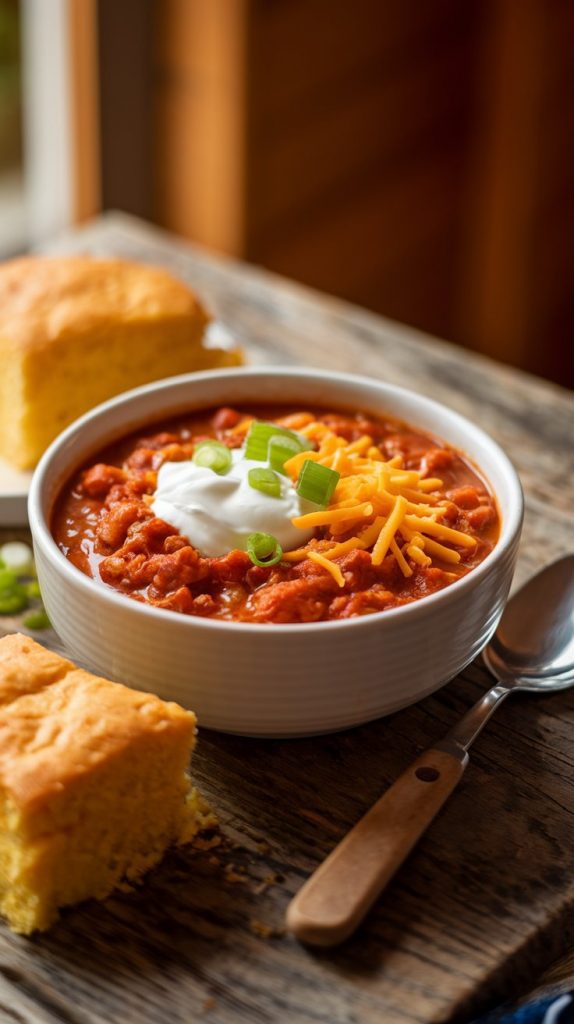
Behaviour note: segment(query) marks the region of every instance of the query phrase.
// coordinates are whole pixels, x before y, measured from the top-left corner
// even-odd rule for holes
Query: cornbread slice
[[[148,693],[139,692],[89,674],[20,634],[0,638],[0,910],[14,931],[25,933],[48,928],[57,917],[58,908],[89,898],[104,899],[122,879],[134,880],[157,862],[170,844],[189,841],[198,830],[213,824],[215,820],[188,778],[187,765],[195,743],[196,719],[193,713]]]
[[[163,269],[119,260],[99,260],[84,256],[65,257],[27,257],[0,264],[0,456],[21,469],[31,468],[54,437],[79,415],[105,399],[136,386],[179,373],[242,363],[240,350],[209,347],[202,342],[209,317],[193,292]]]

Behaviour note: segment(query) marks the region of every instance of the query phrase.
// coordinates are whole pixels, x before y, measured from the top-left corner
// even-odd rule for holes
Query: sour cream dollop
[[[248,473],[251,468],[262,468],[263,463],[245,459],[241,448],[232,451],[232,466],[225,475],[219,475],[209,468],[199,466],[191,461],[164,463],[159,470],[156,490],[151,508],[154,514],[179,530],[202,555],[215,558],[237,548],[245,550],[248,536],[256,532],[268,533],[276,538],[285,552],[307,543],[314,531],[293,526],[292,518],[317,510],[317,506],[297,494],[291,480],[280,474],[281,492],[280,497],[272,497],[253,488],[248,482]]]

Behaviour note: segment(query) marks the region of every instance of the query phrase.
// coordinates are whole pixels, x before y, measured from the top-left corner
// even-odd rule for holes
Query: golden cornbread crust
[[[211,821],[187,774],[188,759],[195,743],[196,717],[176,704],[91,675],[25,637],[17,634],[0,639],[0,909],[14,930],[27,932],[48,927],[57,915],[57,908],[90,897],[102,898],[124,879],[135,879],[159,859],[169,844],[188,840]]]
[[[0,356],[3,372],[0,381],[0,453],[13,464],[25,469],[34,465],[50,441],[74,419],[98,403],[125,390],[160,378],[190,371],[241,363],[240,350],[205,347],[201,341],[210,318],[195,294],[186,285],[161,268],[119,260],[94,259],[87,256],[20,258],[0,265]]]
[[[185,317],[202,329],[210,319],[192,290],[160,268],[121,260],[100,260],[88,257],[74,256],[70,257],[23,257],[0,265],[0,335],[19,349],[41,350],[67,331],[88,331],[102,325],[140,320],[160,321],[166,317],[174,318]]]

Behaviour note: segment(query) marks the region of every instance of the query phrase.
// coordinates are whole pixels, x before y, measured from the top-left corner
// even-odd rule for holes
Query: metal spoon
[[[574,554],[555,562],[530,580],[509,602],[494,637],[483,653],[485,664],[498,681],[464,716],[442,741],[419,757],[399,778],[338,845],[304,885],[288,907],[287,926],[301,941],[318,946],[334,946],[350,936],[442,806],[459,781],[468,762],[468,750],[498,705],[513,691],[524,690],[548,693],[574,685]]]

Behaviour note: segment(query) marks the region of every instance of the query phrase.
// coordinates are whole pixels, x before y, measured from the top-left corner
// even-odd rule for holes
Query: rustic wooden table
[[[389,718],[339,735],[295,741],[261,741],[202,732],[194,765],[196,777],[222,821],[220,847],[171,853],[140,889],[68,911],[51,933],[26,940],[0,928],[0,1020],[25,1024],[186,1024],[204,1019],[213,1024],[395,1024],[469,1021],[480,1010],[529,986],[540,970],[574,943],[574,782],[574,694],[564,693],[545,699],[517,698],[503,707],[477,744],[463,782],[357,934],[336,952],[313,952],[283,933],[283,916],[290,897],[341,836],[422,749],[440,737],[490,681],[477,662],[441,692]],[[255,269],[207,255],[123,216],[108,216],[50,248],[119,255],[163,264],[194,285],[245,346],[250,362],[305,364],[367,374],[427,393],[480,423],[512,456],[523,482],[528,503],[516,583],[572,547],[574,407],[569,393]],[[0,621],[4,633],[18,626],[14,621]],[[56,647],[54,633],[37,636]],[[16,534],[4,529],[1,540]]]

